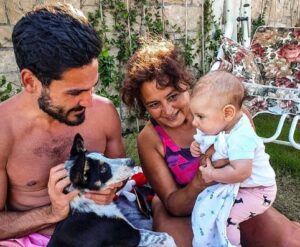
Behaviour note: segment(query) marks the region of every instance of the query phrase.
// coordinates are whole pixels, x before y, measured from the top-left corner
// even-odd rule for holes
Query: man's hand
[[[203,165],[199,167],[200,172],[201,170],[203,180],[207,183],[213,182],[214,181],[213,176],[213,172],[215,169],[212,164],[210,159],[208,157],[206,160],[206,166],[203,166]]]
[[[199,157],[201,154],[200,145],[195,141],[193,141],[190,147],[190,150],[193,157]]]
[[[85,197],[94,201],[98,204],[105,205],[110,204],[113,200],[116,194],[117,189],[121,187],[123,184],[123,182],[120,182],[113,184],[106,188],[102,190],[96,191],[89,191],[84,193]]]
[[[71,191],[70,193],[66,194],[63,193],[63,189],[68,185],[70,184],[70,182],[67,171],[64,168],[64,164],[59,164],[51,169],[50,172],[48,184],[48,191],[51,203],[51,213],[54,217],[56,221],[58,221],[62,220],[68,216],[70,208],[69,204],[72,199],[79,194],[78,190]]]

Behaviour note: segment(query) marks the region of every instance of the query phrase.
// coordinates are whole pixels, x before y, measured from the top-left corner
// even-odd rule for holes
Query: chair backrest
[[[267,27],[259,27],[256,31],[251,44],[251,50],[254,55],[256,64],[259,68],[261,76],[261,79],[256,81],[256,83],[246,83],[246,87],[248,92],[249,97],[247,99],[246,103],[253,114],[259,111],[266,110],[280,114],[285,113],[296,114],[300,114],[300,27],[289,28]]]
[[[300,88],[300,27],[290,28],[263,27],[259,27],[256,31],[253,38],[251,46],[251,50],[254,54],[256,63],[259,66],[262,78],[261,84],[278,87],[295,88]]]

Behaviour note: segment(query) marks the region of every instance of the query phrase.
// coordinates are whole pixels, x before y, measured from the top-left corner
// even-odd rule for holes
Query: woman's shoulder
[[[150,121],[148,121],[143,129],[142,129],[137,138],[137,143],[139,147],[154,147],[158,145],[161,145],[161,141],[158,134],[157,133],[152,124]]]
[[[151,141],[153,136],[155,136],[156,131],[155,130],[153,127],[152,123],[149,120],[144,127],[140,132],[138,135],[138,142],[143,141]]]

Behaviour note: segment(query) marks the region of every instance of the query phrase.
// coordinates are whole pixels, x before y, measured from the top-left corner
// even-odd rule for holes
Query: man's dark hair
[[[72,68],[78,68],[91,63],[91,60],[98,57],[102,47],[101,41],[96,32],[79,9],[77,10],[68,4],[50,4],[48,5],[42,5],[27,13],[14,27],[12,37],[13,44],[16,61],[20,70],[25,69],[29,69],[41,82],[45,86],[49,86],[52,80],[59,80],[65,71]]]

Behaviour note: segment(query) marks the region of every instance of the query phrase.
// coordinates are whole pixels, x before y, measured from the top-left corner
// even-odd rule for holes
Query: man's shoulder
[[[9,111],[14,110],[16,107],[19,100],[17,99],[19,98],[18,95],[15,95],[6,100],[0,103],[0,110],[1,114],[5,114],[3,115],[9,114]]]
[[[119,124],[119,116],[116,108],[110,100],[104,97],[96,95],[93,95],[93,103],[92,107],[90,107],[86,108],[86,119],[85,123],[89,125],[94,125],[101,126],[101,128],[109,127],[113,127]]]
[[[0,114],[1,118],[0,125],[0,130],[2,127],[2,131],[0,132],[3,132],[3,129],[5,126],[8,127],[15,121],[16,116],[22,113],[22,103],[21,103],[18,95],[16,95],[0,103]]]
[[[97,103],[104,104],[112,104],[112,102],[107,98],[103,96],[95,94],[93,94],[93,101]]]
[[[1,117],[0,126],[0,135],[1,137],[0,148],[2,152],[6,149],[9,148],[10,144],[13,139],[13,134],[12,127],[14,123],[16,118],[14,117],[19,113],[18,110],[18,96],[14,96],[0,103],[0,113]]]
[[[97,95],[93,95],[93,107],[90,109],[93,111],[102,111],[100,112],[107,111],[115,111],[116,109],[116,108],[113,104],[108,98],[101,96]]]

